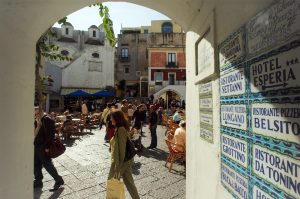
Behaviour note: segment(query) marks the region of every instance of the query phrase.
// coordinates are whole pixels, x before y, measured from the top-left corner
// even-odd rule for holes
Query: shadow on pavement
[[[59,197],[64,190],[64,187],[62,187],[57,190],[50,191],[53,192],[51,196],[50,195],[49,199],[55,199],[59,198]]]
[[[162,160],[166,160],[168,155],[168,153],[158,148],[152,149],[150,150],[146,148],[144,148],[142,152],[138,153],[139,156],[143,156],[147,158],[152,158],[162,161]]]

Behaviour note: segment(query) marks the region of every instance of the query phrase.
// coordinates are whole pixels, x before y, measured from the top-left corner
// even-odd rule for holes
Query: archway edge
[[[100,1],[95,0],[88,1],[80,0],[70,0],[58,1],[56,0],[56,3],[52,1],[45,1],[42,3],[36,3],[34,7],[42,7],[36,11],[36,8],[28,8],[31,9],[35,9],[35,16],[40,16],[33,19],[28,16],[24,10],[24,6],[32,6],[32,2],[23,2],[22,5],[17,4],[13,7],[15,12],[20,12],[19,14],[23,18],[24,23],[20,24],[16,29],[27,27],[28,29],[35,30],[26,36],[33,38],[31,39],[37,40],[44,31],[51,26],[60,19],[71,14],[72,13],[85,7]],[[154,0],[150,1],[140,0],[132,0],[116,1],[112,0],[110,1],[102,1],[103,3],[108,2],[116,2],[114,3],[122,2],[131,3],[149,8],[161,13],[167,16],[175,21],[182,27],[184,31],[188,31],[187,25],[191,23],[193,16],[191,13],[197,14],[197,10],[184,2],[180,0],[172,0],[172,9],[170,9],[170,1],[166,1]],[[178,15],[178,14],[177,10],[180,10],[182,14]],[[49,8],[46,10],[41,8],[45,7]],[[99,25],[101,22],[99,16]]]

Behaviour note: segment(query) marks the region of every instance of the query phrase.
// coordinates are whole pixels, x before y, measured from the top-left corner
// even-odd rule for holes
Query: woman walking
[[[129,128],[129,124],[125,117],[123,112],[120,110],[113,110],[110,115],[110,119],[116,130],[114,135],[112,139],[110,140],[111,148],[111,159],[112,161],[108,179],[110,179],[117,175],[123,176],[122,177],[125,185],[128,191],[133,199],[139,199],[139,197],[132,175],[132,171],[133,157],[132,159],[125,162],[124,162],[126,146],[127,139],[130,139]]]

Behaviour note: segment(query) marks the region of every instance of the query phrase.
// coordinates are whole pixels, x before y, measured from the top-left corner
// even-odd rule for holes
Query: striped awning
[[[104,89],[101,89],[97,88],[99,89],[93,88],[61,88],[61,90],[60,94],[63,95],[67,95],[74,92],[78,90],[81,90],[90,94],[93,94],[102,90]]]

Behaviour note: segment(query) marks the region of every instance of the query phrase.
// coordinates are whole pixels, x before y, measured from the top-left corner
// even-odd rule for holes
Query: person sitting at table
[[[179,124],[179,123],[181,120],[183,115],[183,111],[181,110],[179,110],[175,112],[175,115],[174,113],[172,120],[173,118],[174,123]]]
[[[173,147],[174,150],[180,152],[181,152],[185,151],[186,141],[186,122],[183,120],[181,120],[179,124],[179,128],[176,129],[174,135],[173,141],[175,145]]]

